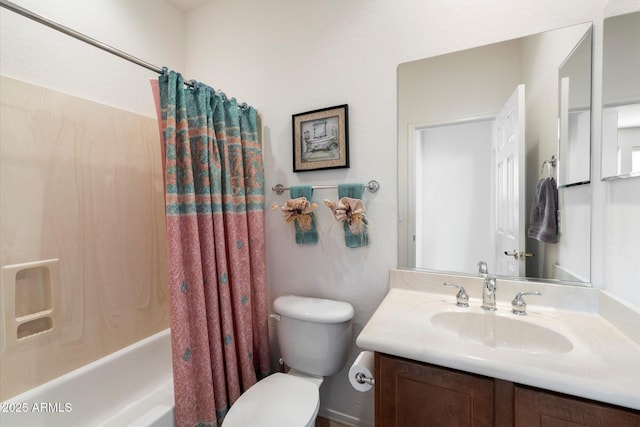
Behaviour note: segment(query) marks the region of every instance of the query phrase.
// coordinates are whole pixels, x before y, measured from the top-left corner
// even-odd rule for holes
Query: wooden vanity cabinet
[[[425,364],[382,354],[376,352],[375,357],[375,422],[377,427],[447,426],[456,427],[470,426],[479,427],[492,427],[494,419],[494,383],[492,379]]]
[[[480,427],[640,427],[640,412],[610,405],[519,385],[509,382],[414,361],[375,352],[375,427]]]
[[[523,386],[515,385],[514,402],[514,409],[515,425],[519,427],[571,427],[575,426],[594,427],[640,427],[640,412],[592,401]]]

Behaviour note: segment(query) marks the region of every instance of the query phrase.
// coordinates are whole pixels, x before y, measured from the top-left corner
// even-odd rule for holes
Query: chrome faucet
[[[481,277],[487,277],[488,275],[488,266],[486,262],[481,260],[481,261],[478,262],[478,267],[479,273]]]
[[[496,305],[496,277],[487,276],[484,281],[482,294],[483,298],[483,302],[481,308],[489,311],[493,311],[497,310]]]

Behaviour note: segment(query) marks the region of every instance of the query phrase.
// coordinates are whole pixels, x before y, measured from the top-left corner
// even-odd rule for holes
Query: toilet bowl
[[[223,422],[224,427],[313,427],[320,406],[319,389],[324,377],[337,373],[345,365],[347,353],[351,343],[351,322],[354,312],[352,306],[345,302],[289,295],[277,298],[274,302],[274,310],[277,314],[271,316],[277,320],[278,342],[284,363],[291,368],[288,373],[278,373],[271,375],[260,381],[243,393],[230,409]]]

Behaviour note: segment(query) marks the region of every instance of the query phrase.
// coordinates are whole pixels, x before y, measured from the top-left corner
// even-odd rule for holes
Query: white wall
[[[602,21],[598,19],[594,40],[594,65],[593,69],[594,89],[593,95],[592,152],[591,208],[592,212],[591,240],[592,250],[591,275],[594,286],[604,289],[621,300],[640,308],[640,228],[640,179],[636,178],[616,181],[600,181],[603,174],[601,163],[602,106],[603,102],[601,81],[603,81]],[[604,16],[639,11],[640,5],[637,0],[612,0],[605,5]]]
[[[30,20],[4,8],[0,8],[0,74],[126,110],[156,118],[154,103],[150,93],[148,79],[157,78],[157,74]],[[184,69],[184,14],[163,1],[145,0],[130,1],[126,0],[13,0],[13,3],[159,67],[166,66],[177,69]]]

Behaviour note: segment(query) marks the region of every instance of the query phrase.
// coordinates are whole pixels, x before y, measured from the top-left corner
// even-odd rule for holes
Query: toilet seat
[[[305,427],[314,425],[319,406],[319,391],[318,386],[311,382],[297,376],[280,373],[276,373],[260,381],[250,388],[234,403],[223,421],[224,427]]]

